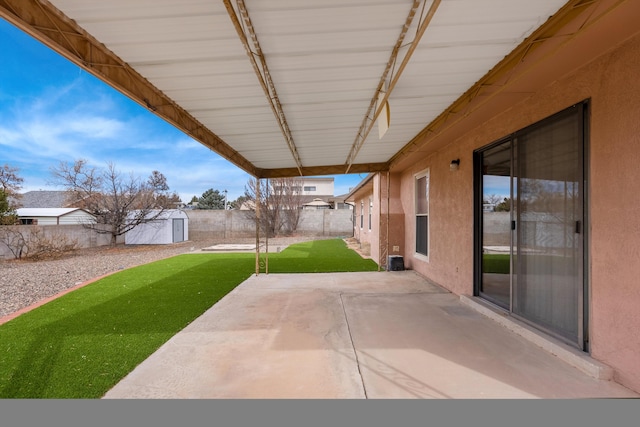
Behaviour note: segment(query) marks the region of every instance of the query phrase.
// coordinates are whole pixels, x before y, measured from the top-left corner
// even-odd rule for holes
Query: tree
[[[181,199],[176,192],[171,193],[156,195],[156,206],[161,207],[165,209],[175,209],[182,203]]]
[[[115,246],[117,237],[124,234],[141,224],[154,221],[162,214],[165,208],[162,197],[167,197],[169,188],[166,182],[166,178],[160,173],[155,170],[145,182],[132,174],[126,177],[116,170],[114,163],[108,163],[106,169],[101,170],[91,166],[83,158],[71,164],[62,162],[56,167],[51,169],[54,183],[65,188],[71,203],[92,213],[96,218],[95,222],[85,224],[86,227],[103,234],[111,234],[111,244]]]
[[[509,198],[504,198],[502,202],[496,204],[495,208],[495,212],[509,212],[511,208],[511,199]]]
[[[488,203],[491,204],[496,205],[502,201],[504,197],[496,194],[490,194],[484,196],[484,203]]]
[[[9,201],[8,197],[4,190],[0,190],[0,225],[11,225],[16,223],[18,219],[17,215],[14,209]]]
[[[215,209],[224,209],[225,205],[225,196],[218,191],[211,188],[206,190],[198,200],[198,209],[208,209],[210,210]]]
[[[256,219],[256,205],[259,209],[260,227],[268,232],[268,236],[274,236],[283,232],[290,234],[296,232],[299,221],[302,196],[302,179],[295,177],[290,178],[278,178],[267,180],[250,179],[245,187],[245,197],[250,207],[249,215],[252,219]]]
[[[19,169],[15,167],[11,167],[7,164],[3,164],[5,165],[0,169],[0,189],[9,197],[18,197],[21,189],[21,185],[23,181],[23,178],[19,177],[18,174]]]
[[[174,209],[181,203],[181,199],[176,192],[170,193],[166,177],[160,172],[154,169],[148,179],[147,183],[153,191],[153,195],[155,202],[157,208]]]
[[[229,210],[230,209],[238,210],[241,209],[244,203],[249,200],[246,195],[241,195],[235,200],[228,203]]]
[[[19,206],[16,200],[20,198],[20,194],[19,193],[23,179],[18,174],[19,169],[8,165],[9,164],[5,164],[0,170],[0,225],[14,224],[17,220],[17,215],[15,211]]]

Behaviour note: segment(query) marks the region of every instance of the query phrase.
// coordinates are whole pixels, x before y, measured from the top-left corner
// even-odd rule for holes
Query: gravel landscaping
[[[61,259],[35,262],[19,260],[8,260],[0,261],[0,317],[6,316],[77,285],[104,275],[180,254],[198,252],[205,247],[221,243],[255,243],[255,239],[240,239],[232,241],[200,242],[189,241],[170,245],[143,245],[93,248],[78,250]],[[302,241],[327,238],[310,236],[269,239],[269,247],[279,246],[283,248],[290,244]]]

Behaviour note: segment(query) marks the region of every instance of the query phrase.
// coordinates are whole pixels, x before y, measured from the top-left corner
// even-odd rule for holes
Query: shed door
[[[173,228],[172,226],[173,232],[173,243],[181,242],[184,241],[184,219],[173,219]]]

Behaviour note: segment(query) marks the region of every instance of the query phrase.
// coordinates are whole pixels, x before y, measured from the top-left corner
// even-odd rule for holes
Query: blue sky
[[[62,190],[51,184],[50,170],[62,161],[69,162],[82,158],[88,160],[91,165],[102,168],[112,161],[123,174],[131,173],[145,179],[155,169],[166,175],[171,191],[177,192],[185,203],[210,188],[228,191],[229,201],[241,196],[250,175],[191,138],[7,22],[0,18],[0,165],[8,164],[19,169],[19,174],[24,180],[22,191],[39,190]],[[335,195],[345,194],[367,174],[335,175]]]

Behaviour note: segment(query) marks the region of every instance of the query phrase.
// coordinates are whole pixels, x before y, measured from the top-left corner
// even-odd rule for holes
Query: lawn
[[[510,274],[510,254],[482,254],[482,269],[483,273],[489,273]]]
[[[99,398],[122,378],[164,343],[255,272],[255,254],[186,254],[119,272],[72,292],[0,326],[0,398]],[[269,254],[269,273],[295,273],[365,271],[376,271],[378,266],[372,261],[363,259],[338,238],[295,244],[278,254]]]

